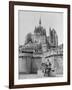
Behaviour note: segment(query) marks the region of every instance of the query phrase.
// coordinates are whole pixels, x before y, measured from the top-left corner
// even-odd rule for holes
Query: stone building
[[[47,40],[49,44],[49,48],[54,48],[52,47],[56,48],[58,45],[58,38],[57,34],[55,30],[50,28],[49,31],[49,37],[48,35]]]
[[[50,28],[49,31],[49,36],[46,35],[46,29],[42,27],[41,22],[41,18],[39,21],[39,25],[40,26],[36,27],[35,26],[34,33],[33,35],[32,33],[28,41],[26,41],[26,42],[23,46],[19,46],[19,73],[30,73],[28,74],[34,73],[38,73],[36,72],[40,69],[41,63],[43,63],[47,61],[49,58],[50,63],[51,61],[52,67],[56,72],[56,74],[63,74],[63,64],[62,66],[63,60],[63,43],[62,45],[58,45],[58,38],[57,34],[55,30]]]

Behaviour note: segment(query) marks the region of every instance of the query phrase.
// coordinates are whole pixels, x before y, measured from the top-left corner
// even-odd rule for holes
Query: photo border
[[[52,86],[68,85],[70,85],[70,5],[61,4],[57,4],[45,3],[40,3],[26,2],[13,1],[9,1],[9,86],[10,90],[12,88],[22,88],[37,87]],[[68,73],[67,71],[67,82],[63,82],[49,83],[34,84],[26,84],[22,85],[24,84],[20,85],[22,84],[18,85],[14,85],[14,37],[15,39],[14,34],[14,6],[17,5],[31,6],[46,7],[61,8],[67,8],[68,12],[67,13],[67,37],[68,35],[67,42],[67,50],[68,48],[67,56],[68,54],[67,63],[67,67],[68,65],[67,69]]]

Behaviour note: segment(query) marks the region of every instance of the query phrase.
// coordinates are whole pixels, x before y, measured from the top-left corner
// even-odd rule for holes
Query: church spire
[[[39,24],[41,27],[41,19],[40,17]]]

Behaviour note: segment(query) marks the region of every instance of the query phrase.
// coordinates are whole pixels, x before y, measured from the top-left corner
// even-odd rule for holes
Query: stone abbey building
[[[38,73],[36,72],[40,69],[41,63],[45,63],[48,59],[51,63],[52,65],[52,68],[56,71],[56,75],[61,74],[62,76],[63,72],[63,44],[59,45],[58,44],[58,37],[56,32],[55,29],[51,29],[50,27],[49,32],[49,36],[46,35],[46,29],[42,27],[41,22],[41,18],[39,21],[39,26],[37,27],[35,27],[34,32],[34,34],[29,33],[26,37],[26,41],[25,41],[24,45],[20,45],[19,48],[19,73],[25,73],[29,74],[34,73]]]

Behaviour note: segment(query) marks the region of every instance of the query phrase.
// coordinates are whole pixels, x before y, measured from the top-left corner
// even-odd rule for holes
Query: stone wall
[[[32,58],[30,57],[22,57],[24,58],[19,58],[19,73],[31,73],[31,66]]]
[[[19,58],[19,73],[37,73],[37,71],[40,67],[40,66],[42,59],[40,58],[33,57],[35,58],[31,57],[25,57],[23,58]]]
[[[52,67],[54,69],[56,73],[56,75],[61,75],[59,74],[63,75],[63,56],[51,56],[53,57],[49,57],[45,59],[49,59],[50,63],[51,61]]]
[[[19,73],[30,73],[28,74],[33,73],[37,73],[38,69],[40,69],[41,64],[44,60],[45,61],[49,59],[50,62],[52,66],[51,66],[54,71],[55,69],[56,74],[61,74],[62,76],[63,72],[63,56],[61,55],[50,55],[52,56],[44,57],[44,59],[41,59],[43,58],[36,56],[38,57],[31,57],[29,56],[28,58],[28,56],[20,58],[19,59]],[[45,53],[46,55],[45,56],[49,55],[46,53]],[[39,54],[39,56],[40,56],[40,55]]]
[[[42,60],[43,59],[34,57],[33,59],[32,68],[32,73],[37,73],[37,70],[40,69],[40,66],[42,62]]]

